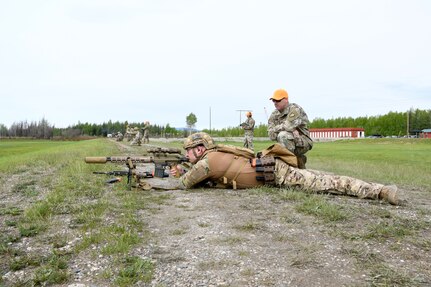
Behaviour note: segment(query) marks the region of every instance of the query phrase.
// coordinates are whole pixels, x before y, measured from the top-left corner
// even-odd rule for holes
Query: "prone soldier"
[[[172,189],[187,189],[200,186],[222,188],[236,188],[241,189],[269,185],[280,187],[289,187],[307,191],[355,196],[359,198],[383,200],[395,205],[405,203],[399,196],[398,190],[395,185],[386,185],[368,182],[356,178],[298,168],[297,156],[279,144],[275,144],[262,152],[262,157],[257,159],[219,151],[212,137],[202,131],[189,136],[184,142],[184,148],[186,152],[186,158],[194,165],[178,179]],[[171,173],[183,172],[180,168],[174,167]]]

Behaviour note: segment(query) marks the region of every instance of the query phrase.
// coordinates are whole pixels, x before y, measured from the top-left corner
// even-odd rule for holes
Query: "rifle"
[[[173,167],[174,165],[184,163],[190,161],[186,157],[181,154],[181,150],[176,148],[171,148],[156,147],[147,149],[148,154],[153,157],[155,166],[155,170],[154,175],[157,177],[168,177],[164,174],[166,167]]]
[[[165,173],[166,167],[171,167],[177,164],[188,162],[188,158],[181,155],[180,149],[156,147],[158,148],[152,148],[147,150],[148,156],[120,156],[98,157],[85,157],[85,162],[92,164],[104,164],[108,162],[122,164],[126,164],[128,171],[107,172],[105,174],[118,175],[127,175],[129,189],[132,187],[139,187],[145,189],[150,189],[149,185],[142,178],[150,177],[149,174],[158,177],[166,177],[170,175]],[[155,165],[154,174],[146,172],[137,171],[135,165],[139,163],[150,163]],[[136,185],[132,186],[132,179],[135,179]],[[104,173],[106,172],[96,172],[99,173]]]

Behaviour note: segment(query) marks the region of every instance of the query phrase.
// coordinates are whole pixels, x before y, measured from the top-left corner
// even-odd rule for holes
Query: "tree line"
[[[47,120],[43,118],[43,119],[38,122],[30,122],[24,121],[13,123],[8,129],[4,124],[0,124],[0,137],[27,137],[41,139],[52,139],[55,127],[51,126]]]
[[[424,129],[431,128],[431,110],[410,109],[408,112],[390,112],[386,115],[354,118],[350,117],[341,117],[330,119],[315,118],[310,124],[309,128],[340,128],[344,127],[359,128],[364,128],[366,136],[378,134],[384,136],[400,136],[407,135],[407,129],[410,136],[413,135]],[[64,128],[56,128],[45,119],[43,119],[38,122],[30,122],[25,121],[14,123],[8,128],[4,125],[0,123],[0,138],[9,137],[25,137],[41,139],[73,139],[81,137],[96,137],[105,136],[119,132],[125,133],[127,125],[140,128],[144,126],[144,123],[112,121],[110,120],[101,124],[84,123],[80,123]],[[153,137],[185,137],[189,134],[189,130],[185,129],[176,129],[168,124],[164,126],[160,125],[150,125],[150,135]],[[244,133],[241,127],[228,127],[226,128],[210,130],[206,129],[202,130],[214,136],[225,137],[242,137]],[[255,127],[254,134],[257,137],[267,137],[267,124],[261,124]],[[196,116],[191,113],[187,118],[187,126],[191,129],[197,121]]]
[[[380,116],[360,117],[356,118],[346,117],[341,117],[333,119],[327,119],[327,120],[318,118],[314,119],[310,125],[310,128],[340,128],[344,127],[361,128],[365,129],[365,135],[400,136],[407,135],[407,129],[410,136],[411,135],[415,135],[424,129],[428,129],[431,128],[431,110],[410,109],[408,112],[389,112],[388,114]]]

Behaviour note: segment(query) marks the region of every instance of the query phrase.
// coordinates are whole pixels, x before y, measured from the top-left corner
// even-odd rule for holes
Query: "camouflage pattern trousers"
[[[254,150],[253,141],[253,131],[245,131],[244,138],[244,145],[243,145],[244,147],[249,149]]]
[[[333,174],[324,172],[306,169],[300,169],[292,167],[277,158],[274,172],[275,174],[275,184],[281,187],[293,187],[297,189],[316,192],[325,192],[340,195],[348,195],[360,198],[379,199],[379,195],[384,185],[375,183],[371,183],[358,179],[346,176],[333,175]]]
[[[140,132],[138,132],[135,137],[134,136],[132,143],[131,141],[130,145],[139,145],[140,147],[141,143],[142,135]]]
[[[144,131],[143,142],[145,143],[149,143],[149,131],[147,130]]]
[[[300,155],[304,154],[312,148],[312,146],[302,137],[304,136],[295,136],[293,132],[287,131],[281,131],[277,136],[277,142],[279,143],[286,148],[296,155]]]

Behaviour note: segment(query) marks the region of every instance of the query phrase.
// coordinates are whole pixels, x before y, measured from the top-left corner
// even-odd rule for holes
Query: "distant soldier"
[[[132,130],[129,126],[129,125],[126,126],[126,130],[125,137],[128,142],[129,142],[133,139],[132,132],[131,134]]]
[[[144,144],[147,143],[149,143],[149,133],[150,125],[149,121],[147,121],[144,123],[143,132],[143,140]]]
[[[116,141],[123,141],[124,137],[122,133],[119,131],[118,133],[117,131],[116,137]]]
[[[131,133],[134,137],[131,143],[129,144],[132,145],[136,145],[140,146],[141,144],[142,137],[142,133],[140,131],[138,127],[135,127]]]
[[[252,117],[252,114],[249,110],[246,114],[247,118],[245,122],[241,123],[241,125],[240,125],[244,130],[244,144],[243,146],[252,150],[254,150],[253,141],[254,131],[255,121]]]
[[[277,143],[262,152],[262,157],[256,159],[219,150],[213,139],[207,133],[199,132],[189,136],[184,142],[184,148],[188,159],[193,166],[187,171],[179,167],[173,168],[170,174],[183,174],[178,180],[171,183],[170,189],[188,189],[194,187],[235,188],[240,189],[253,188],[266,185],[287,188],[293,188],[308,192],[312,191],[320,193],[324,192],[339,195],[347,195],[367,199],[384,200],[395,205],[406,203],[400,196],[396,185],[386,185],[368,182],[352,177],[336,175],[319,171],[297,168],[297,157],[291,152]]]
[[[312,149],[313,143],[309,133],[308,127],[309,121],[306,113],[300,106],[294,103],[289,103],[288,94],[285,90],[281,89],[275,91],[270,100],[272,100],[276,109],[271,115],[268,121],[268,134],[270,139],[276,141],[293,153],[298,157],[298,168],[305,168],[305,164],[307,160],[305,153]]]

